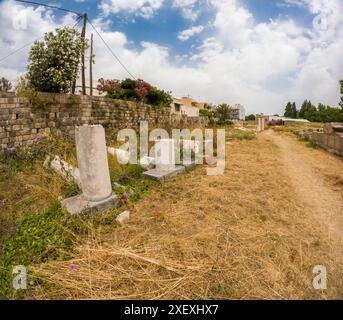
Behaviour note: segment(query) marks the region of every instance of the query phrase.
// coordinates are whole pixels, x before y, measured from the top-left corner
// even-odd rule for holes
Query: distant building
[[[233,112],[233,119],[236,120],[245,120],[245,116],[246,112],[244,106],[243,106],[240,104],[236,104],[233,108],[232,106]]]
[[[204,108],[205,104],[206,103],[200,103],[193,100],[192,98],[188,97],[183,97],[179,99],[175,97],[171,105],[172,113],[177,114],[183,114],[188,116],[189,117],[198,117],[199,115],[199,110]]]
[[[268,116],[269,125],[270,124],[279,125],[277,124],[284,125],[290,125],[298,123],[309,123],[311,122],[305,119],[299,119],[291,118],[276,116]]]

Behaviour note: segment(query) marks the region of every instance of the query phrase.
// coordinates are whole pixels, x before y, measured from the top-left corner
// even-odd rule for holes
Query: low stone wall
[[[0,148],[10,148],[32,143],[38,140],[46,133],[54,130],[58,130],[66,134],[74,136],[75,126],[86,124],[100,124],[107,128],[119,129],[124,128],[129,128],[138,129],[140,121],[144,120],[149,122],[149,127],[162,127],[160,128],[202,126],[206,125],[206,119],[202,117],[188,117],[184,115],[172,115],[169,107],[162,108],[140,103],[112,99],[104,97],[95,97],[75,95],[41,93],[36,97],[25,98],[16,96],[12,93],[0,93]]]
[[[300,132],[299,135],[309,140],[330,152],[343,157],[343,123],[329,123],[325,124],[323,132],[321,129],[315,130],[308,130],[304,132]]]

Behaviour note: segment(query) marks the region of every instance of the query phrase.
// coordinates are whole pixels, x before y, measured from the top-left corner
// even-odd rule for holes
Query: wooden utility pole
[[[90,53],[90,96],[94,95],[93,94],[93,32],[91,35]]]
[[[86,95],[86,91],[85,72],[85,54],[84,49],[81,54],[81,69],[82,87],[82,95]],[[81,38],[83,41],[84,43],[85,39],[86,29],[87,19],[87,15],[85,12],[83,15],[83,25],[81,33]]]

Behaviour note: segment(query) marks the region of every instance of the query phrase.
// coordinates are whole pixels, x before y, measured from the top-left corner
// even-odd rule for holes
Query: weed
[[[15,293],[12,288],[12,270],[15,265],[23,265],[28,267],[32,264],[45,262],[50,259],[54,259],[65,256],[63,252],[71,246],[71,238],[64,225],[67,214],[56,201],[49,210],[32,214],[27,216],[17,225],[17,229],[13,238],[6,241],[0,259],[0,272],[2,281],[0,283],[0,297],[5,298],[14,297]]]
[[[234,132],[229,136],[229,140],[236,140],[240,141],[249,140],[255,140],[256,138],[255,134],[254,134],[250,132]]]

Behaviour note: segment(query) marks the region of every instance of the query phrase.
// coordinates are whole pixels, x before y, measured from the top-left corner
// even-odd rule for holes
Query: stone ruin
[[[298,131],[297,134],[302,137],[312,142],[328,151],[332,153],[343,157],[343,122],[339,123],[327,123],[324,125],[324,129],[309,129],[305,131]]]
[[[86,213],[92,211],[103,211],[116,206],[116,196],[113,192],[109,172],[107,153],[122,160],[128,160],[130,156],[128,152],[110,147],[106,148],[105,131],[101,125],[84,125],[75,128],[75,136],[78,168],[75,168],[57,156],[51,160],[49,156],[45,162],[44,166],[49,167],[67,180],[72,180],[77,183],[83,194],[61,200],[62,205],[70,214]],[[164,181],[168,178],[184,172],[191,169],[195,166],[195,161],[181,165],[176,165],[175,152],[175,141],[172,139],[162,139],[155,142],[154,157],[143,157],[138,163],[146,170],[143,174],[144,178],[152,179],[160,182]],[[187,150],[195,153],[200,152],[200,148],[196,141],[188,140],[184,141]],[[212,146],[212,140],[205,140],[205,145],[211,142]],[[124,221],[129,218],[129,214],[123,217]]]
[[[116,197],[112,190],[108,162],[104,128],[100,125],[83,125],[85,126],[76,127],[75,132],[77,157],[79,169],[82,194],[66,199],[62,200],[62,205],[69,213],[74,214],[93,210],[100,211],[115,207],[116,201]]]
[[[261,132],[265,130],[265,119],[266,121],[265,117],[261,116],[258,116],[257,119],[257,132]]]

